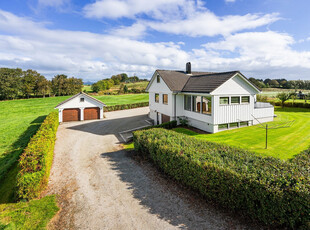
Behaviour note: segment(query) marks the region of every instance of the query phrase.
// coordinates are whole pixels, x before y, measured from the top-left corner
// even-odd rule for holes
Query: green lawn
[[[38,200],[34,200],[27,202],[22,202],[11,204],[0,204],[0,229],[21,229],[25,230],[42,229],[46,229],[46,226],[52,217],[56,214],[59,209],[57,206],[55,196],[47,196]]]
[[[198,134],[187,129],[179,128],[174,129],[175,131],[184,133],[198,138],[220,143],[225,143],[234,146],[245,148],[255,152],[263,156],[273,156],[284,160],[290,158],[304,150],[310,146],[310,109],[292,108],[276,108],[274,113],[278,116],[274,121],[269,123],[269,126],[273,126],[277,124],[281,124],[286,121],[295,120],[295,121],[291,127],[278,129],[269,130],[268,135],[268,150],[265,149],[265,130],[259,127],[258,125],[236,129],[224,131],[214,134]]]

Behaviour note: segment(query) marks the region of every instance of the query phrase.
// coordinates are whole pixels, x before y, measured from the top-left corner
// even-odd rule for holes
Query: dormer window
[[[80,98],[80,102],[84,102],[84,98]]]
[[[157,75],[157,83],[160,83],[160,77],[161,76]]]

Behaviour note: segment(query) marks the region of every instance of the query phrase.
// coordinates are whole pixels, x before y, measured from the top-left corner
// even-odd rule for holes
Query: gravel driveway
[[[59,194],[61,210],[50,224],[49,229],[178,229],[249,229],[242,222],[221,210],[220,211],[197,196],[164,176],[149,163],[136,160],[131,154],[121,149],[118,133],[122,131],[146,125],[148,107],[107,113],[106,118],[102,120],[64,123],[59,126],[55,148],[55,154],[49,182],[48,194]]]

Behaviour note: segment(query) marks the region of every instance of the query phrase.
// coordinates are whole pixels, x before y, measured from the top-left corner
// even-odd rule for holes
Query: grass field
[[[137,89],[144,90],[147,86],[149,82],[147,81],[140,81],[142,82],[129,83],[125,83],[125,84],[128,88],[130,90],[134,88]],[[86,90],[87,93],[89,93],[93,92],[91,88],[91,86],[85,85],[84,84],[82,91]],[[111,92],[115,91],[118,91],[120,87],[120,85],[116,85],[114,86],[109,90],[107,90]]]
[[[277,94],[281,92],[293,92],[296,90],[292,89],[287,89],[271,88],[263,88],[262,91],[261,95],[266,96],[270,98],[276,98]],[[304,93],[310,93],[310,90],[298,90],[297,88],[297,92],[302,91]],[[302,101],[304,101],[303,99]]]
[[[278,129],[269,130],[268,135],[268,150],[265,149],[265,130],[259,127],[258,125],[219,132],[214,134],[199,134],[189,130],[181,128],[176,128],[175,131],[187,134],[195,137],[196,138],[203,139],[214,142],[225,143],[230,145],[248,149],[257,153],[262,156],[270,156],[282,159],[288,159],[299,153],[303,150],[310,146],[310,109],[292,108],[276,108],[274,113],[278,116],[274,121],[269,123],[271,127],[277,124],[281,124],[288,121],[295,120],[295,121],[291,127]]]

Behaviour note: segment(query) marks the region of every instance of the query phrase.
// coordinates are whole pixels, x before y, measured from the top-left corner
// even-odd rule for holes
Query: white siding
[[[254,95],[239,95],[242,96],[249,96],[250,98],[250,103],[244,104],[238,104],[220,105],[220,96],[214,96],[214,102],[215,106],[214,115],[214,124],[220,124],[231,123],[236,122],[253,120],[252,113],[253,115],[254,103]],[[231,97],[228,95],[222,95],[224,96]],[[230,101],[231,103],[231,99],[230,97]]]
[[[174,115],[174,100],[172,92],[165,83],[161,77],[160,79],[160,83],[157,83],[157,81],[156,76],[150,84],[149,89],[149,108],[154,112],[159,112],[160,114],[164,114],[170,116],[172,119]],[[168,104],[163,104],[163,94],[167,94],[168,96]],[[159,103],[155,102],[155,93],[159,93]]]

